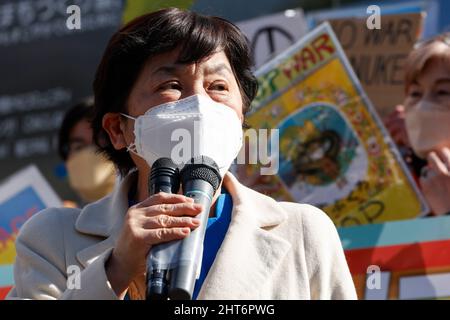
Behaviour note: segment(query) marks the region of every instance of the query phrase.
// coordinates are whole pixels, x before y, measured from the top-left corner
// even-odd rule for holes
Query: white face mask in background
[[[135,142],[128,146],[128,151],[134,152],[146,161],[150,168],[156,160],[162,157],[169,157],[177,164],[181,165],[193,157],[201,155],[207,156],[213,159],[219,167],[222,178],[241,149],[243,136],[241,121],[234,110],[227,106],[201,95],[194,95],[189,97],[150,108],[145,114],[136,118],[123,114],[125,117],[135,120],[134,127]]]
[[[409,140],[416,155],[422,158],[426,158],[427,153],[440,147],[446,146],[450,146],[450,107],[448,110],[437,104],[422,101],[412,107],[406,109],[405,122]]]

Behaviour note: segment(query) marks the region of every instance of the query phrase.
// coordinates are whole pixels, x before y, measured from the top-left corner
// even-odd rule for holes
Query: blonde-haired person
[[[446,33],[426,41],[418,43],[408,57],[405,66],[405,99],[403,105],[398,107],[387,123],[388,128],[397,144],[410,146],[417,157],[423,160],[423,165],[419,164],[421,168],[418,179],[419,184],[432,211],[432,215],[441,215],[450,214],[450,33]]]

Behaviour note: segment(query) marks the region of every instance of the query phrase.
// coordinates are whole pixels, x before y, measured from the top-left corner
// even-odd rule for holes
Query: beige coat
[[[224,240],[200,291],[198,299],[356,299],[355,290],[337,232],[331,220],[321,210],[309,205],[275,201],[240,184],[233,175],[227,173],[223,183],[233,199],[232,219]],[[118,299],[107,280],[104,264],[110,255],[128,208],[128,191],[131,185],[136,182],[137,174],[129,174],[113,194],[81,209],[57,208],[46,209],[32,217],[21,229],[16,242],[17,256],[14,268],[15,286],[6,298],[35,299]],[[68,276],[75,274],[71,266],[78,266],[81,271],[79,289],[75,278]],[[144,283],[142,278],[136,288],[141,288]]]

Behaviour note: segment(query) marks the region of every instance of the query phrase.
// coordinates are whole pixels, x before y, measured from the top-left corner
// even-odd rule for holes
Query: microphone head
[[[187,181],[192,180],[203,180],[209,183],[213,188],[215,194],[221,182],[221,177],[220,173],[219,168],[215,161],[209,157],[205,156],[198,156],[192,158],[187,162],[183,168],[180,173],[182,185],[185,185]]]
[[[149,190],[151,190],[154,185],[159,182],[160,183],[163,181],[169,181],[172,189],[172,193],[177,193],[179,188],[180,183],[179,176],[179,167],[169,158],[164,158],[164,157],[156,160],[153,164],[151,170],[149,181]]]
[[[174,163],[172,159],[165,157],[163,157],[158,159],[153,163],[152,168],[152,170],[155,169],[163,167],[169,168],[178,169],[178,166]]]

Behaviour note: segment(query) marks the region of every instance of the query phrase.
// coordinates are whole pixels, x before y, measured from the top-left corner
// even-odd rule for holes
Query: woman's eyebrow
[[[450,83],[450,78],[440,78],[436,80],[435,83],[436,84],[445,84]]]
[[[183,65],[167,65],[159,67],[151,73],[154,75],[168,75],[170,76],[176,74],[181,67]]]
[[[219,64],[213,66],[209,66],[205,68],[205,72],[208,74],[213,74],[218,73],[223,75],[228,73],[229,74],[233,75],[233,73],[231,69],[229,68],[227,64],[223,63],[219,63]],[[224,72],[224,71],[228,71],[229,72]]]
[[[169,65],[159,66],[158,68],[150,73],[154,76],[171,76],[179,74],[186,65],[184,64],[173,64]],[[228,65],[224,63],[220,63],[212,66],[205,66],[205,74],[216,74],[229,75],[233,75],[232,71]]]

